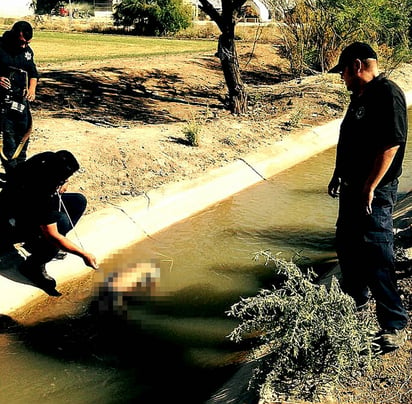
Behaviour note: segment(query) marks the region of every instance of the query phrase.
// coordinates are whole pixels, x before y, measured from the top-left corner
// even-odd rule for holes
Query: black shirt
[[[10,172],[6,183],[0,193],[0,216],[8,218],[13,217],[18,225],[22,227],[36,229],[41,225],[48,225],[56,222],[59,208],[58,199],[56,191],[58,186],[64,181],[60,177],[55,165],[55,153],[47,151],[35,155],[18,165]]]
[[[39,74],[35,63],[33,50],[28,46],[24,48],[14,47],[12,45],[9,32],[7,31],[0,39],[0,76],[11,78],[10,77],[14,69],[20,69],[26,72],[28,80],[34,78],[39,79]]]
[[[374,164],[376,156],[384,150],[396,145],[400,146],[392,164],[379,185],[382,186],[392,181],[400,176],[402,171],[402,165],[407,137],[407,108],[404,93],[396,84],[381,74],[366,85],[363,93],[360,97],[352,95],[348,110],[341,125],[336,158],[336,173],[343,181],[352,184],[363,185],[370,174]]]

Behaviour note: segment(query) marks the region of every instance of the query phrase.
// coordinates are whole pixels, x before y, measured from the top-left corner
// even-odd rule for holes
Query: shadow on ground
[[[83,120],[97,124],[111,126],[120,126],[126,122],[142,122],[148,124],[164,124],[182,121],[180,117],[172,114],[168,108],[168,104],[175,103],[204,107],[223,108],[218,99],[216,89],[199,86],[192,89],[184,85],[182,78],[176,74],[168,74],[162,71],[155,69],[143,76],[129,74],[122,69],[114,68],[104,68],[97,71],[49,71],[42,74],[38,89],[37,100],[33,105],[33,109],[48,111],[53,117]],[[157,84],[150,87],[146,84],[150,79]]]

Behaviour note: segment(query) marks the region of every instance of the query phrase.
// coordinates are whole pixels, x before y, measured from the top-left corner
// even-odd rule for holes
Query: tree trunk
[[[237,53],[235,43],[235,32],[236,20],[246,0],[222,0],[221,5],[223,9],[219,13],[209,0],[199,0],[202,10],[209,15],[212,20],[216,22],[221,32],[219,39],[217,56],[220,58],[225,80],[228,90],[228,94],[226,103],[229,110],[233,113],[241,114],[246,112],[247,108],[247,95],[246,90],[241,78],[240,73]]]
[[[230,111],[237,114],[245,113],[247,109],[247,93],[241,78],[234,36],[222,34],[219,38],[218,51],[217,55],[220,59],[223,73],[228,90],[227,105]]]

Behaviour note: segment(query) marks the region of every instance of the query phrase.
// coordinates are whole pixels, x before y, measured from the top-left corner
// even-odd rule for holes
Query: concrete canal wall
[[[137,242],[222,200],[264,179],[270,177],[335,145],[337,142],[340,120],[334,120],[324,125],[310,129],[298,135],[292,135],[261,152],[237,160],[225,167],[211,171],[194,180],[171,184],[150,192],[118,207],[111,207],[83,217],[69,236],[76,243],[80,240],[85,249],[95,254],[99,262],[109,259],[120,250]],[[15,269],[11,267],[6,268],[2,264],[0,280],[0,314],[9,314],[45,293],[32,286],[20,283],[21,279]],[[50,262],[47,266],[47,272],[57,280],[57,290],[65,282],[82,276],[93,270],[86,267],[80,258],[70,255],[63,260]],[[412,92],[407,92],[408,107],[412,105]]]

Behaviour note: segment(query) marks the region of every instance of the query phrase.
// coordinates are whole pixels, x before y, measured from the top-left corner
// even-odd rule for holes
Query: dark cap
[[[328,71],[330,73],[337,73],[342,72],[345,68],[347,66],[357,59],[363,60],[368,59],[377,59],[377,54],[368,44],[360,42],[355,42],[343,49],[339,59],[339,61],[337,65]]]

